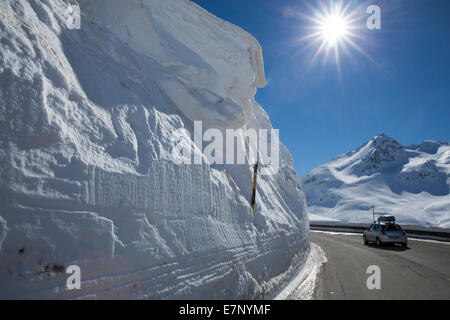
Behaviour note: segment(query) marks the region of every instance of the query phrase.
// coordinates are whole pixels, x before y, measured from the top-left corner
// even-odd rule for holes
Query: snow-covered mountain
[[[280,146],[280,167],[273,175],[259,176],[255,217],[249,205],[252,181],[251,164],[238,165],[175,164],[172,151],[181,140],[174,141],[173,132],[181,132],[185,146],[193,147],[193,121],[202,120],[204,128],[231,129],[241,128],[272,129],[269,118],[254,99],[257,88],[265,85],[262,51],[257,41],[245,31],[216,17],[188,0],[78,0],[81,10],[81,29],[73,28],[73,7],[78,2],[62,0],[0,0],[0,298],[57,298],[80,297],[107,298],[258,298],[271,296],[303,262],[309,251],[308,217],[301,183],[291,165],[292,159],[284,147]],[[81,267],[81,290],[67,290],[65,269],[71,264]]]
[[[450,146],[448,142],[426,141],[418,145],[402,146],[395,140],[381,133],[354,151],[339,156],[312,170],[302,178],[303,185],[311,220],[332,219],[351,222],[370,222],[372,218],[372,208],[374,204],[376,213],[387,213],[395,215],[400,223],[412,224],[450,228],[450,197],[449,193],[450,179]]]

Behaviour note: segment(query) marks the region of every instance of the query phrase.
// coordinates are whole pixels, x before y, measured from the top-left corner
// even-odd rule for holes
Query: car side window
[[[375,226],[373,223],[369,228],[369,231],[373,231]]]

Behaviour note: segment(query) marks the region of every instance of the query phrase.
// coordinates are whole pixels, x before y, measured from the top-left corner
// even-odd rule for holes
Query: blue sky
[[[294,166],[300,176],[315,167],[338,155],[355,149],[378,133],[385,133],[405,145],[415,144],[428,139],[449,141],[450,131],[450,21],[450,0],[416,0],[352,1],[360,20],[356,24],[362,29],[354,31],[362,38],[353,40],[372,60],[351,47],[348,54],[340,53],[340,77],[338,73],[334,55],[321,55],[307,68],[318,46],[307,47],[308,42],[297,40],[311,32],[312,23],[306,19],[286,14],[286,12],[300,12],[307,15],[313,15],[310,5],[317,8],[318,0],[226,0],[194,0],[198,4],[214,14],[243,28],[255,36],[262,45],[268,86],[258,90],[256,99],[268,113],[274,127],[280,130],[281,141],[289,148],[294,160]],[[381,7],[382,30],[369,30],[364,27],[368,16],[365,11],[371,3]]]

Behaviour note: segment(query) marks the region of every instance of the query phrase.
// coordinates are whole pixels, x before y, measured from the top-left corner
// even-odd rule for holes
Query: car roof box
[[[378,222],[385,222],[394,223],[395,221],[395,217],[390,215],[383,215],[385,216],[381,216],[378,218]]]

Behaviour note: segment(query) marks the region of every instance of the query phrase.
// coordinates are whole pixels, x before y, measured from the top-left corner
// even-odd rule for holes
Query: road
[[[393,246],[384,246],[380,248],[373,246],[364,246],[361,234],[337,234],[311,231],[311,241],[321,247],[325,253],[328,261],[323,265],[317,280],[317,284],[314,295],[315,299],[337,299],[342,300],[353,299],[450,299],[450,243],[443,243],[410,239],[407,247]],[[368,290],[367,285],[367,278],[372,275],[367,273],[367,268],[372,265],[380,266],[381,276],[381,289]]]

